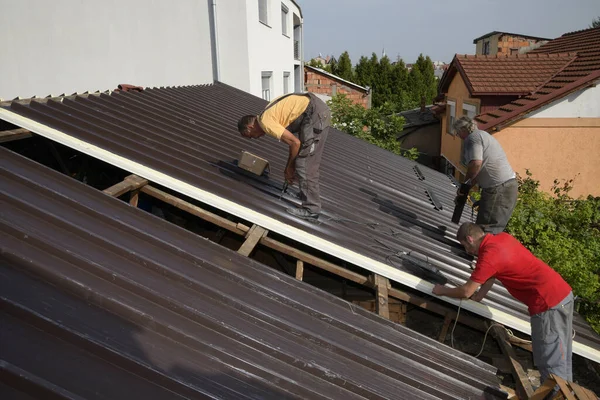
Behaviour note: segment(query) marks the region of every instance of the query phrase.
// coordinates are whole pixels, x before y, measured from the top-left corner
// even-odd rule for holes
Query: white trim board
[[[11,123],[64,145],[109,163],[127,171],[164,186],[270,230],[356,265],[375,273],[430,295],[432,294],[433,284],[383,263],[370,258],[269,217],[221,197],[138,163],[68,135],[60,131],[37,122],[0,107],[0,118]],[[460,300],[443,297],[443,300],[510,327],[526,334],[530,334],[530,326],[528,322],[504,312],[470,300]],[[600,362],[600,351],[579,343],[573,342],[573,351],[577,354],[596,362]]]

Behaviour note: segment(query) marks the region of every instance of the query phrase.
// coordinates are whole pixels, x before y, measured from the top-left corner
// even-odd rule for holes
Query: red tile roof
[[[532,93],[575,59],[576,53],[560,53],[558,54],[534,54],[508,55],[496,55],[492,56],[482,55],[459,55],[455,56],[456,65],[464,78],[471,95],[526,95]]]
[[[600,28],[592,28],[584,30],[565,34],[558,38],[528,53],[532,56],[539,55],[553,55],[568,52],[576,52],[577,56],[565,68],[561,69],[531,95],[525,96],[494,111],[482,114],[477,117],[481,129],[488,130],[497,130],[524,117],[529,113],[551,102],[559,99],[573,92],[592,85],[595,80],[600,79]]]

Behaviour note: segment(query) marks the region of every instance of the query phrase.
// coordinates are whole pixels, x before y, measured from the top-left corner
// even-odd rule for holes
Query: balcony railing
[[[294,59],[296,60],[300,60],[300,44],[299,40],[295,40],[294,43]]]

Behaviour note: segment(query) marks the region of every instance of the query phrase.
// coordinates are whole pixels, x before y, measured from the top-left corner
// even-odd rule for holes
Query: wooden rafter
[[[533,395],[534,391],[530,381],[526,373],[518,360],[514,350],[507,338],[506,331],[504,327],[494,324],[491,328],[492,335],[494,336],[506,358],[508,359],[512,374],[516,383],[516,391],[520,398],[528,399]]]
[[[238,251],[241,254],[245,256],[249,256],[252,252],[261,239],[268,234],[267,230],[257,225],[253,225],[246,236],[246,239]]]
[[[3,131],[0,131],[0,143],[2,143],[16,140],[28,138],[32,137],[32,133],[28,130],[23,128],[16,129]]]

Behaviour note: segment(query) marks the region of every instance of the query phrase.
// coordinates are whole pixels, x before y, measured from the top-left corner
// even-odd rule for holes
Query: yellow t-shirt
[[[310,102],[309,97],[304,95],[290,95],[264,111],[258,120],[259,124],[265,133],[280,140],[286,128],[303,113],[304,113]],[[270,104],[278,100],[275,98]]]

